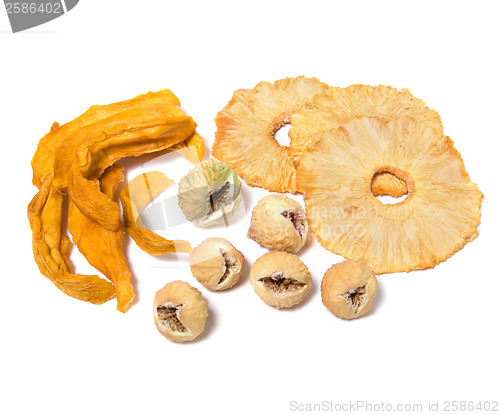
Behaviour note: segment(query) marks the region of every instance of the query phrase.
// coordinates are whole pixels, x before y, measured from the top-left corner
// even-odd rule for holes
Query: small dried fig
[[[248,238],[252,239],[262,246],[271,250],[284,251],[291,253],[296,253],[302,248],[308,239],[309,231],[309,227],[305,212],[301,205],[296,201],[285,195],[279,194],[271,194],[260,200],[254,208],[252,212],[251,225],[247,234]]]
[[[178,188],[178,204],[183,213],[188,220],[200,226],[207,227],[220,223],[225,222],[238,210],[242,200],[242,196],[241,181],[235,172],[227,165],[212,158],[198,164],[191,170],[179,181]]]
[[[345,319],[352,319],[360,317],[367,313],[372,307],[378,286],[377,280],[371,267],[358,261],[347,260],[332,266],[327,270],[323,278],[321,286],[322,301],[329,310],[338,317]]]
[[[289,253],[278,251],[274,251],[265,254],[254,262],[250,272],[250,281],[256,293],[261,297],[263,301],[272,306],[279,308],[288,308],[297,304],[302,301],[311,288],[312,281],[310,272],[302,261],[295,255]]]
[[[193,340],[203,332],[208,314],[206,303],[198,290],[187,283],[182,281],[174,281],[167,284],[160,290],[156,294],[154,300],[154,321],[158,330],[163,336],[172,341],[179,342],[185,342]]]
[[[206,288],[213,291],[218,291],[228,289],[237,283],[241,275],[245,260],[243,254],[239,251],[228,241],[222,238],[213,238],[208,238],[195,248],[189,257],[189,262],[191,267],[191,271],[195,278]]]

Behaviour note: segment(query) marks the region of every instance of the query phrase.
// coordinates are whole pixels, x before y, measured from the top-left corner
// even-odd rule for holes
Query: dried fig
[[[329,310],[338,317],[345,319],[352,319],[360,317],[367,313],[372,307],[378,286],[378,283],[373,270],[371,267],[358,261],[347,260],[337,264],[335,264],[327,270],[323,278],[321,286],[322,301]]]
[[[285,195],[279,194],[271,194],[260,200],[254,208],[252,212],[251,225],[248,231],[247,236],[255,241],[259,244],[271,250],[285,251],[291,253],[296,253],[302,248],[308,239],[309,231],[309,227],[305,211],[299,203]]]
[[[312,281],[310,272],[303,262],[295,255],[289,253],[278,251],[274,251],[265,254],[254,262],[250,272],[250,281],[255,291],[262,299],[266,303],[277,308],[288,308],[297,304],[302,301],[311,288]]]
[[[174,281],[167,284],[160,290],[156,294],[154,300],[154,321],[158,330],[163,336],[172,341],[179,342],[185,342],[193,340],[203,332],[208,314],[206,303],[198,290],[187,283],[182,281]]]
[[[189,261],[193,275],[203,286],[212,291],[218,291],[228,289],[237,283],[241,275],[245,260],[243,254],[235,248],[230,242],[222,238],[208,238],[196,247],[189,257]]]
[[[178,204],[184,215],[188,220],[200,226],[206,227],[224,222],[236,212],[240,205],[242,198],[241,181],[235,172],[228,166],[212,158],[198,164],[191,170],[179,181],[178,188]]]

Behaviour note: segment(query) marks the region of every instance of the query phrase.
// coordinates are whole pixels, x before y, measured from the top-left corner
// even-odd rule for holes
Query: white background
[[[429,401],[468,401],[499,401],[499,282],[498,255],[499,209],[498,182],[499,46],[498,2],[304,1],[227,2],[217,1],[111,1],[83,0],[67,15],[23,33],[11,34],[6,14],[0,14],[0,111],[2,134],[2,276],[0,367],[0,412],[6,414],[104,414],[243,413],[288,414],[299,405],[327,402],[367,401],[373,404],[421,403],[426,410]],[[215,131],[214,117],[238,88],[251,88],[261,80],[270,81],[296,75],[314,76],[331,85],[342,86],[359,83],[405,87],[441,114],[446,134],[453,138],[471,177],[485,194],[479,238],[433,270],[379,276],[380,289],[373,312],[358,321],[343,321],[333,316],[321,303],[319,285],[325,270],[341,258],[325,250],[313,239],[299,255],[312,272],[314,284],[308,298],[296,309],[280,311],[267,306],[255,295],[247,278],[250,265],[266,251],[245,237],[252,207],[267,191],[245,187],[245,205],[228,227],[201,229],[189,224],[168,229],[163,236],[189,239],[194,246],[209,236],[224,236],[246,255],[246,274],[234,289],[220,293],[207,292],[190,274],[185,255],[157,258],[142,252],[130,241],[126,245],[138,298],[126,315],[116,311],[114,300],[100,307],[68,298],[40,274],[32,258],[31,237],[25,209],[34,192],[30,162],[37,143],[55,121],[68,122],[94,104],[106,104],[152,90],[171,88],[197,123],[209,150]],[[169,342],[157,333],[151,316],[153,293],[175,278],[184,280],[201,289],[211,311],[206,331],[198,341],[182,345]],[[160,169],[177,182],[192,166],[174,154],[156,161],[127,163],[129,178],[142,171]],[[77,273],[93,272],[74,249],[72,256]],[[174,186],[165,195],[176,194]]]

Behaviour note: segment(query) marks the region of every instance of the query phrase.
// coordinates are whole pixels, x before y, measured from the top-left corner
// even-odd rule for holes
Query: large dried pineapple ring
[[[291,122],[290,137],[292,137],[290,151],[296,165],[299,164],[303,153],[313,147],[323,132],[334,129],[356,117],[369,116],[379,116],[386,117],[407,116],[424,121],[442,134],[443,128],[439,114],[426,106],[425,102],[413,96],[408,89],[398,90],[389,86],[352,85],[346,88],[331,87],[325,92],[315,97],[314,101],[309,108],[292,115]],[[407,185],[389,172],[380,172],[373,178],[372,187],[373,194],[377,196],[386,195],[394,197],[400,197],[408,193]]]
[[[314,149],[303,154],[298,169],[298,179],[305,192],[305,202],[310,228],[324,247],[347,258],[364,262],[372,267],[377,274],[430,268],[445,260],[475,237],[480,219],[480,205],[483,196],[476,184],[471,182],[460,155],[450,138],[437,131],[426,122],[408,117],[383,118],[379,117],[357,117],[337,128],[323,134]],[[389,171],[408,185],[408,195],[402,202],[395,204],[384,204],[373,195],[371,188],[373,176],[382,171]]]
[[[212,151],[214,157],[227,164],[251,186],[263,187],[272,191],[296,193],[299,189],[296,174],[296,169],[290,153],[290,148],[279,144],[274,135],[284,124],[289,124],[291,115],[296,112],[301,110],[311,103],[316,95],[327,90],[329,86],[314,78],[301,77],[280,79],[273,84],[267,82],[260,82],[255,88],[237,90],[225,108],[218,113],[216,118],[217,130]]]

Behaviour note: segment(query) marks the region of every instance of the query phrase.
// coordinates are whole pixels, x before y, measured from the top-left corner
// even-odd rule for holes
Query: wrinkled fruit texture
[[[245,260],[243,254],[239,251],[228,241],[222,238],[208,238],[196,247],[189,257],[192,275],[206,288],[213,291],[221,291],[232,287],[238,282],[243,270]]]
[[[295,253],[299,251],[307,241],[309,234],[309,227],[305,211],[299,203],[285,195],[279,194],[271,194],[261,199],[254,208],[252,212],[251,223],[247,236],[255,241],[262,246],[271,250],[285,251],[291,253]]]
[[[311,229],[323,246],[335,253],[350,259],[359,260],[371,266],[377,274],[430,268],[445,260],[475,237],[480,219],[480,206],[483,195],[467,174],[461,158],[452,141],[423,121],[403,116],[397,118],[365,117],[355,118],[339,127],[324,134],[313,150],[303,154],[298,170],[299,179],[304,186],[306,211]],[[384,204],[374,197],[370,187],[374,174],[380,171],[389,171],[407,184],[409,194],[404,201],[396,204]]]
[[[311,275],[305,264],[295,255],[286,252],[274,251],[265,254],[254,262],[250,272],[250,281],[255,291],[261,298],[267,304],[277,308],[289,308],[301,302],[310,290],[312,282]]]
[[[378,282],[372,269],[368,265],[355,261],[347,260],[332,266],[327,270],[322,280],[321,289],[322,300],[325,306],[334,314],[338,317],[345,319],[353,319],[358,318],[364,315],[372,308],[378,286]]]
[[[234,171],[227,165],[217,160],[211,158],[197,165],[191,170],[179,181],[178,190],[178,205],[187,219],[197,225],[206,227],[225,222],[237,211],[241,203],[242,197],[242,192],[240,179]]]
[[[307,107],[314,99],[316,95],[327,90],[328,86],[314,78],[301,77],[280,79],[274,83],[260,82],[255,88],[237,90],[225,108],[217,114],[216,119],[217,130],[212,150],[214,157],[229,165],[250,185],[264,188],[273,191],[295,193],[299,191],[294,163],[289,148],[279,144],[274,135],[283,125],[293,123],[291,115]]]
[[[131,281],[131,276],[123,250],[123,242],[124,232],[123,227],[113,231],[104,228],[81,213],[76,205],[70,200],[68,209],[68,228],[74,243],[90,264],[106,276],[113,284],[116,290],[117,310],[125,312],[134,297],[133,287]],[[114,164],[102,174],[99,180],[101,191],[112,200],[118,187],[123,181],[123,167]]]
[[[173,181],[164,174],[156,171],[139,174],[125,186],[120,193],[120,200],[122,205],[124,226],[127,232],[141,249],[146,252],[153,255],[162,255],[168,253],[178,252],[189,253],[193,250],[189,242],[182,240],[168,240],[155,233],[150,230],[146,229],[139,215],[156,197],[173,184]]]
[[[204,331],[205,325],[208,315],[207,305],[201,294],[198,290],[187,283],[182,281],[174,281],[167,284],[160,290],[156,293],[153,304],[153,312],[154,322],[159,332],[166,338],[172,341],[179,342],[185,342],[192,341]]]
[[[196,135],[194,122],[177,107],[180,103],[170,90],[143,94],[130,100],[102,106],[93,106],[79,117],[63,125],[54,122],[50,132],[40,140],[32,161],[33,182],[39,190],[28,206],[28,216],[32,233],[33,253],[40,272],[46,276],[60,289],[68,295],[91,303],[100,304],[114,297],[116,288],[112,283],[94,275],[73,274],[68,256],[71,244],[61,224],[63,213],[63,195],[69,187],[70,200],[78,209],[72,208],[74,215],[78,215],[77,211],[115,236],[122,231],[120,222],[118,205],[106,194],[101,191],[100,175],[121,157],[132,156],[163,150],[183,142],[194,144],[197,154],[202,155],[201,139]],[[73,221],[75,233],[95,235],[98,233],[88,231],[79,219]],[[127,301],[134,295],[123,292],[116,295],[124,301],[117,305],[119,310],[125,311],[128,305]],[[108,270],[108,274],[120,274],[121,287],[128,286],[124,282],[128,269],[122,267],[112,272]],[[119,258],[120,243],[109,243],[105,249],[113,250],[111,257]],[[85,254],[84,244],[91,245],[93,240],[83,241],[78,242]],[[99,263],[96,253],[89,261]],[[124,264],[121,260],[116,264]]]

